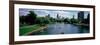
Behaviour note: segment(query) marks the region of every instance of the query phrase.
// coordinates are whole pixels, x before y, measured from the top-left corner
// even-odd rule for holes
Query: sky
[[[56,18],[57,16],[57,14],[62,17],[71,19],[71,17],[72,19],[74,14],[74,18],[77,19],[77,15],[79,11],[73,10],[56,10],[52,9],[54,10],[50,9],[29,9],[23,8],[19,8],[19,15],[21,16],[25,16],[30,13],[29,12],[29,11],[33,11],[38,15],[36,16],[42,17],[47,16],[49,13],[50,17]],[[89,11],[84,11],[84,18],[87,18],[87,16],[89,13]]]

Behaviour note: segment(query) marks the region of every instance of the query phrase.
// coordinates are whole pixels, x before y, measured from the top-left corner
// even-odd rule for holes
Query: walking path
[[[27,35],[35,32],[40,31],[46,28],[47,28],[47,26],[43,26],[43,27],[38,28],[40,29],[34,30],[23,35]]]

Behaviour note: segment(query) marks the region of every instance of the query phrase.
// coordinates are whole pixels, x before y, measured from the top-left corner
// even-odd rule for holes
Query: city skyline
[[[21,16],[25,16],[30,13],[29,12],[29,11],[33,11],[38,15],[36,16],[42,17],[47,16],[49,13],[50,17],[57,18],[57,13],[62,19],[62,17],[65,18],[69,18],[69,19],[73,18],[73,15],[76,20],[78,17],[78,12],[80,11],[70,10],[58,10],[46,9],[30,9],[20,8],[19,11],[19,15]],[[89,13],[89,11],[84,11],[84,18],[87,18],[87,16]]]

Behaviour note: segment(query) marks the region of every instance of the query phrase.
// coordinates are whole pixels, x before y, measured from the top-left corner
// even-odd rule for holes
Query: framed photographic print
[[[10,1],[10,8],[9,23],[9,34],[10,34],[9,38],[10,44],[17,44],[32,43],[36,43],[49,42],[64,41],[80,40],[93,39],[95,39],[95,6],[93,5],[86,5],[70,4],[66,4],[52,3],[34,2],[18,1]]]

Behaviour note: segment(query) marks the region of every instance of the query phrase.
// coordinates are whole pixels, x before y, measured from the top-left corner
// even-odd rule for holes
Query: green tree
[[[65,17],[64,22],[68,22],[68,18],[66,18]]]
[[[20,20],[20,26],[23,26],[25,23],[25,16],[21,16],[18,18],[20,18],[19,22]]]
[[[36,22],[37,15],[36,15],[34,11],[29,11],[29,13],[26,19],[26,22],[29,24],[35,24]]]

